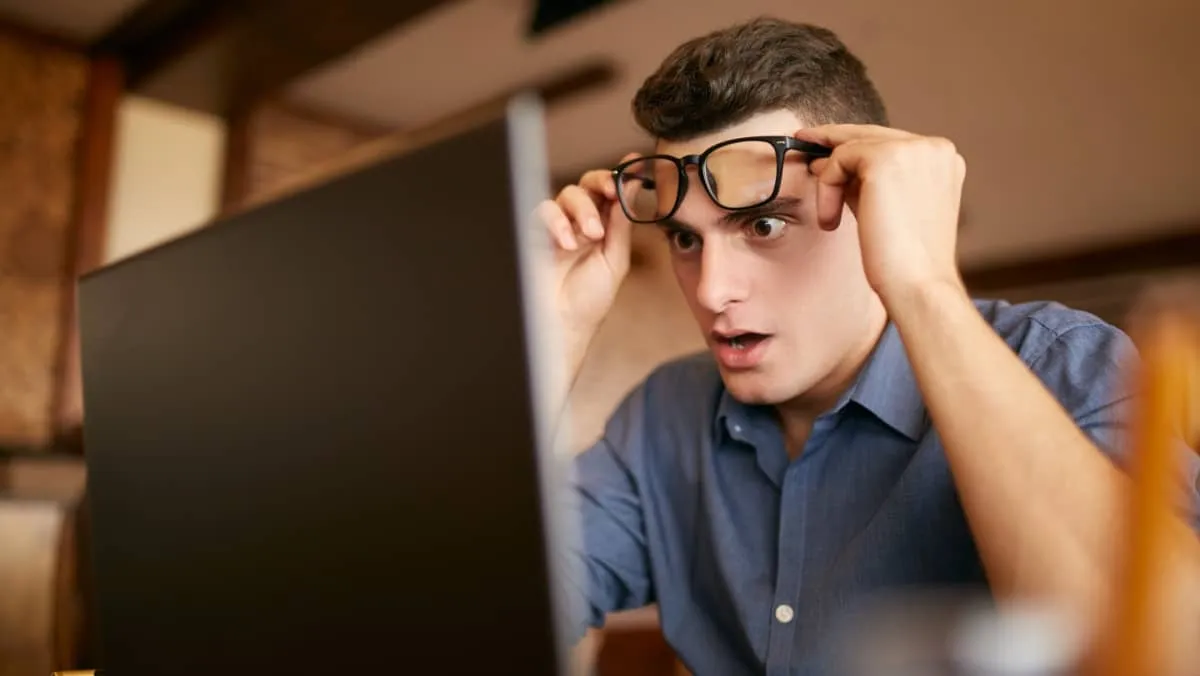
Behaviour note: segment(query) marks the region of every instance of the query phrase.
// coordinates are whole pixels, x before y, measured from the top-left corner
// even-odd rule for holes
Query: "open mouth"
[[[742,351],[753,348],[769,337],[765,334],[751,333],[743,333],[730,336],[717,336],[718,341],[731,347],[735,350]]]

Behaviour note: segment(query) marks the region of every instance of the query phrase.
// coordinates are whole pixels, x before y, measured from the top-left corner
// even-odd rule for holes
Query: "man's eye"
[[[787,222],[780,218],[776,217],[761,217],[755,219],[747,224],[747,229],[752,236],[759,239],[775,239],[783,235],[787,227]]]
[[[645,190],[655,190],[656,186],[656,182],[653,178],[642,176],[627,174],[621,175],[622,183],[629,184],[634,184],[638,187]]]
[[[699,247],[701,240],[695,233],[684,230],[675,230],[668,233],[668,238],[673,248],[681,252],[689,252]]]

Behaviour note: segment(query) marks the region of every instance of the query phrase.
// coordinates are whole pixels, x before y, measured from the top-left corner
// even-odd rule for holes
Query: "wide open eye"
[[[780,218],[776,217],[765,216],[756,218],[746,224],[746,230],[749,235],[757,239],[772,240],[782,236],[785,232],[788,225],[786,221]]]
[[[695,233],[688,230],[680,229],[668,231],[667,236],[672,248],[679,253],[689,253],[698,249],[701,244],[701,238]]]

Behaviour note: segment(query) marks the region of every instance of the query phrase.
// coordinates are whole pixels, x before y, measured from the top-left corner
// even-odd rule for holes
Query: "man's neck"
[[[873,322],[860,344],[855,346],[826,378],[805,393],[789,401],[776,405],[776,415],[783,432],[788,455],[793,461],[801,454],[817,418],[834,407],[843,394],[851,388],[868,360],[882,334],[887,322],[886,314],[880,312],[879,318]]]

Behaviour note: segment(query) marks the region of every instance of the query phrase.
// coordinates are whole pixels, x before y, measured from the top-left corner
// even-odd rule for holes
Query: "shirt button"
[[[735,424],[733,427],[733,431],[736,433],[740,434],[742,432],[742,428],[740,424]]]
[[[783,624],[790,623],[794,618],[794,611],[792,607],[786,604],[781,604],[775,608],[775,617],[777,621]]]

